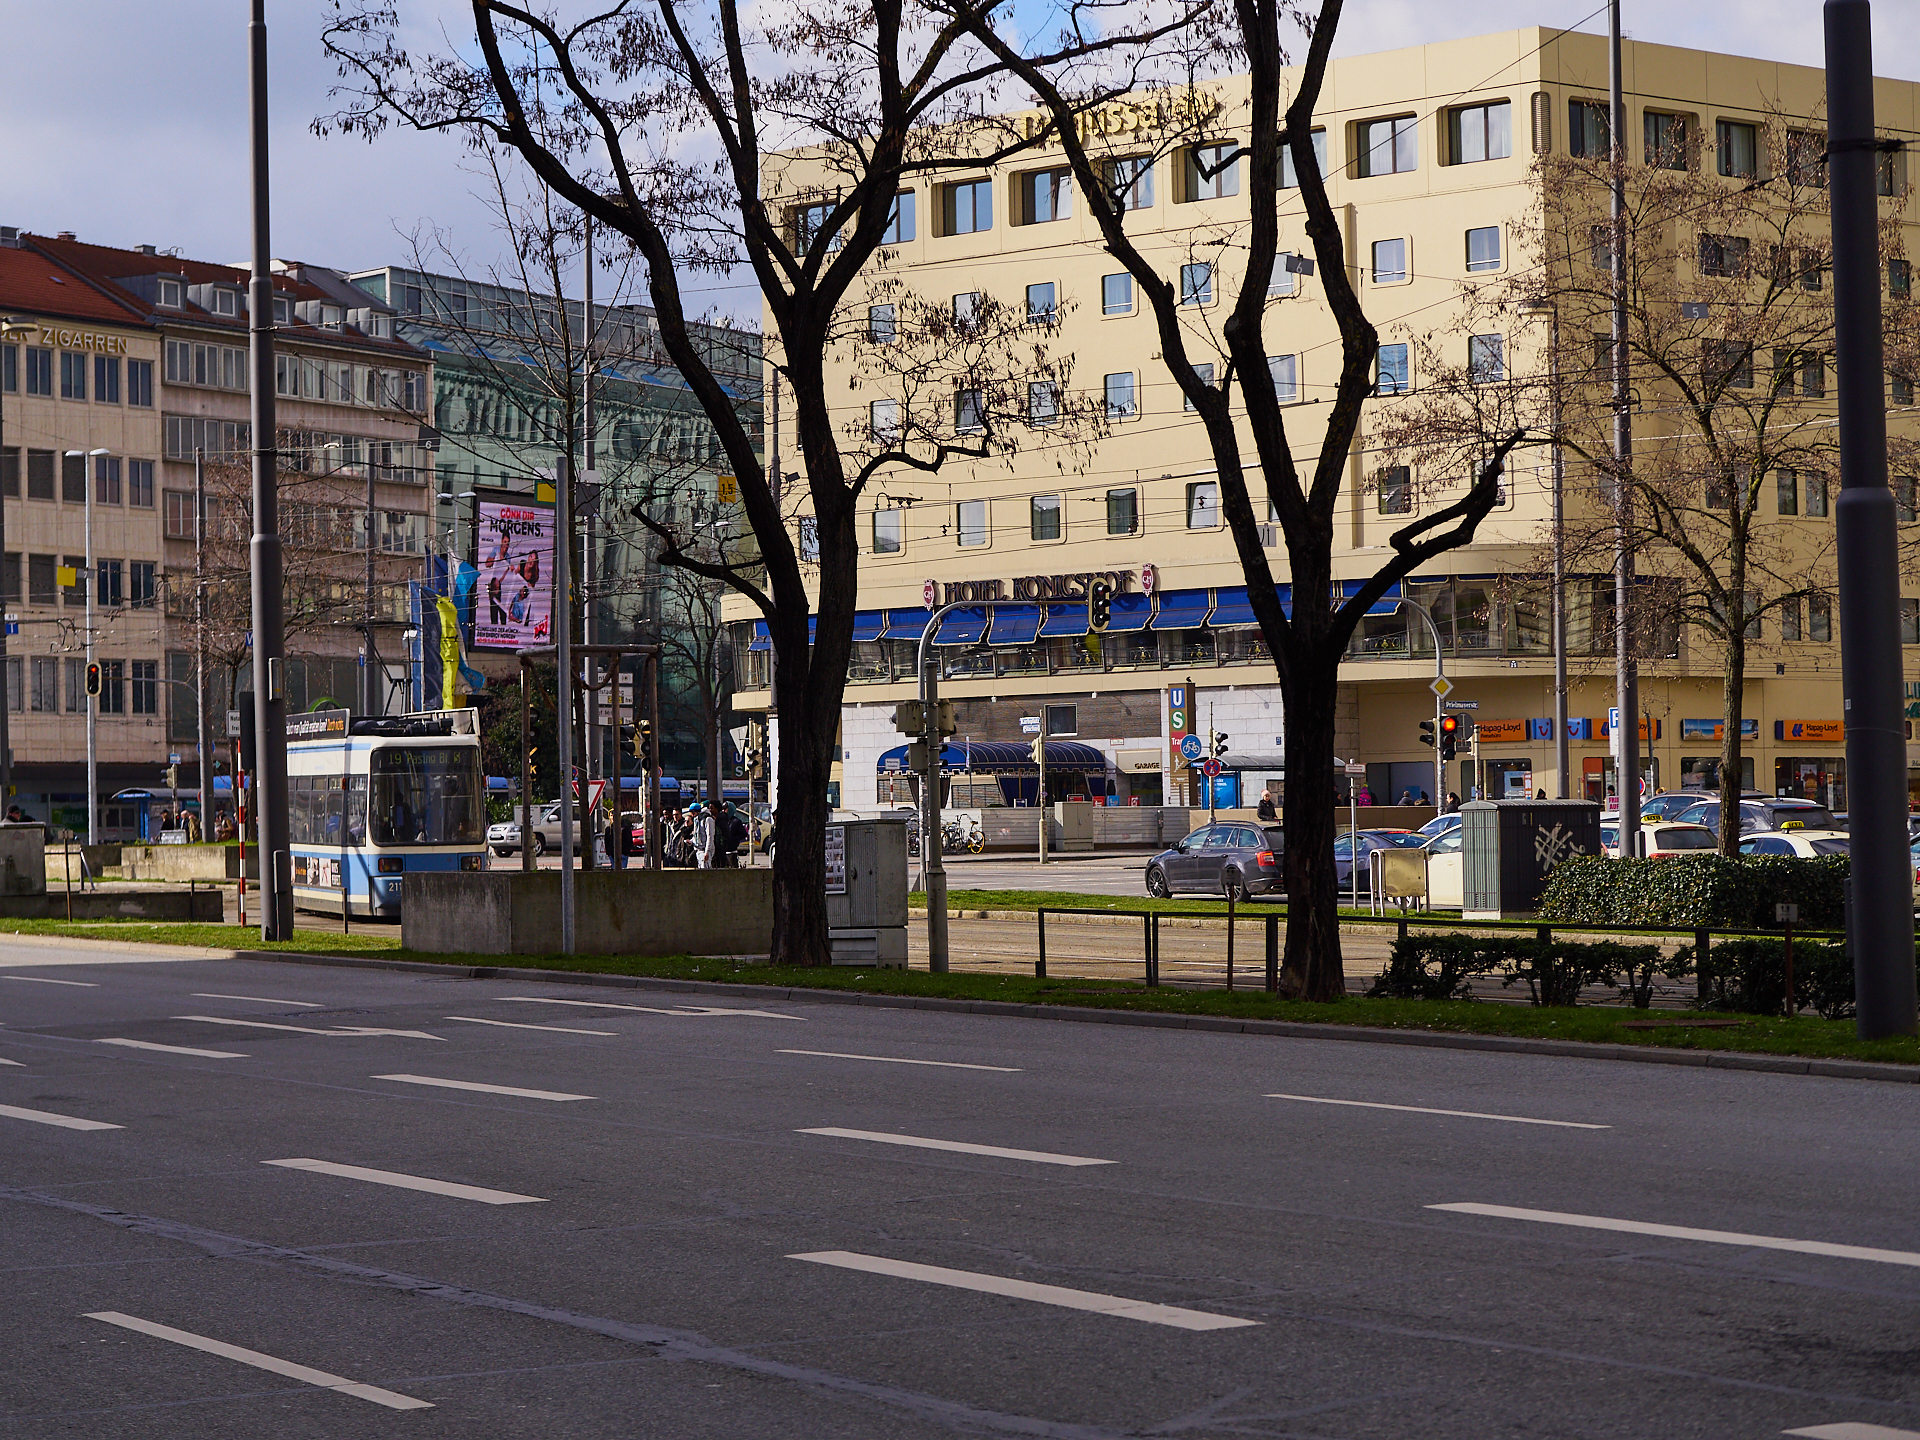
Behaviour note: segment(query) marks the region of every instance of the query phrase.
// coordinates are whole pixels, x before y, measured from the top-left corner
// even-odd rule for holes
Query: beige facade
[[[842,725],[841,804],[883,803],[891,704],[912,694],[914,618],[930,581],[938,598],[1030,606],[1056,635],[1025,636],[1018,624],[983,648],[950,645],[944,685],[995,739],[1014,738],[1042,700],[1076,701],[1094,720],[1077,734],[1112,760],[1116,798],[1191,800],[1197,787],[1173,745],[1174,688],[1189,682],[1187,729],[1224,729],[1252,772],[1278,756],[1284,725],[1269,659],[1235,589],[1245,584],[1213,495],[1210,450],[1161,363],[1152,315],[1128,291],[1083,207],[1059,204],[1057,147],[913,192],[911,226],[876,279],[940,307],[977,293],[1055,314],[1043,343],[1074,358],[1070,394],[1109,412],[1108,433],[1087,445],[1034,425],[1009,459],[948,465],[935,474],[882,471],[866,492],[855,650]],[[1568,153],[1582,100],[1605,102],[1608,65],[1603,37],[1529,29],[1333,62],[1319,115],[1328,185],[1361,301],[1382,337],[1382,371],[1404,362],[1404,381],[1370,402],[1342,495],[1334,574],[1352,582],[1374,573],[1391,533],[1462,493],[1447,475],[1414,476],[1404,499],[1381,476],[1380,427],[1421,393],[1421,341],[1468,352],[1462,294],[1536,262],[1517,241],[1541,203],[1536,156]],[[1550,453],[1538,448],[1514,456],[1501,504],[1470,546],[1446,556],[1406,587],[1440,620],[1454,697],[1477,704],[1484,772],[1453,764],[1445,784],[1465,796],[1480,775],[1493,795],[1555,788],[1551,627],[1543,595],[1503,580],[1536,573],[1552,500]],[[1216,330],[1233,296],[1244,196],[1210,194],[1184,151],[1164,152],[1153,110],[1120,104],[1093,119],[1113,157],[1155,154],[1150,190],[1127,221],[1183,296],[1190,353],[1221,356]],[[1845,802],[1837,636],[1813,638],[1786,639],[1770,624],[1749,653],[1746,711],[1756,786]],[[1629,42],[1625,54],[1629,159],[1638,164],[1649,112],[1685,115],[1710,142],[1720,120],[1751,127],[1822,112],[1825,77],[1816,69]],[[1407,642],[1405,613],[1368,618],[1343,666],[1340,753],[1364,759],[1376,799],[1433,788],[1432,751],[1419,744],[1418,720],[1432,715],[1432,648]],[[1683,626],[1675,655],[1643,663],[1640,696],[1655,789],[1700,785],[1719,752],[1713,729],[1722,710],[1717,652]],[[1339,337],[1317,276],[1293,275],[1271,295],[1267,333],[1297,455],[1312,457],[1339,366]],[[1597,574],[1570,601],[1570,794],[1599,794],[1611,772],[1602,728],[1612,699],[1611,641],[1598,624]],[[850,345],[839,355],[847,429],[898,422],[898,405],[926,405]],[[1091,575],[1110,575],[1123,599],[1154,591],[1151,627],[1094,637],[1075,632],[1072,609]],[[1498,334],[1508,375],[1545,374],[1544,326],[1515,316]],[[1920,84],[1883,79],[1876,94],[1879,125],[1897,134],[1920,135]],[[1902,222],[1908,255],[1920,250],[1920,216],[1902,170],[1884,213]],[[1245,87],[1226,80],[1198,97],[1229,141]],[[739,709],[765,708],[766,652],[748,642]],[[1308,252],[1296,191],[1282,191],[1281,246]],[[1920,607],[1908,649],[1909,694],[1920,697]],[[1270,531],[1268,558],[1284,584],[1287,556]],[[1817,528],[1832,519],[1802,515],[1769,523]],[[1162,757],[1151,783],[1141,755]]]

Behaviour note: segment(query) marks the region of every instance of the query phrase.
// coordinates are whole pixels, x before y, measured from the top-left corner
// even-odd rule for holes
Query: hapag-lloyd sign
[[[1111,586],[1115,595],[1133,593],[1136,588],[1136,573],[1130,569],[1040,576],[1015,577],[1009,580],[1002,579],[928,583],[936,588],[934,602],[941,604],[1007,601],[1086,600],[1088,586],[1095,581],[1104,580]]]

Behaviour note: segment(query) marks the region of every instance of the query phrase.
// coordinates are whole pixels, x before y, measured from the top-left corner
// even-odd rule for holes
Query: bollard
[[[1038,950],[1035,966],[1035,978],[1047,978],[1045,927],[1045,911],[1043,907],[1037,912],[1038,924]]]
[[[1265,987],[1268,993],[1277,993],[1278,987],[1279,953],[1279,915],[1271,914],[1265,917],[1265,950],[1266,970]]]
[[[1227,960],[1226,989],[1230,994],[1234,988],[1234,964],[1235,896],[1234,892],[1237,887],[1229,886],[1227,896]]]
[[[1793,970],[1793,921],[1788,919],[1785,923],[1784,946],[1785,997],[1785,1014],[1788,1019],[1793,1019],[1797,1011],[1794,995]]]
[[[1706,961],[1711,939],[1711,932],[1706,929],[1697,929],[1694,933],[1694,948],[1696,971],[1697,999],[1704,1005],[1709,996],[1709,982],[1706,969]]]

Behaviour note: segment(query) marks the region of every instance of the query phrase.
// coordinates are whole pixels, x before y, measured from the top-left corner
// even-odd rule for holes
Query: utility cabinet
[[[1463,919],[1525,918],[1534,914],[1553,867],[1576,855],[1601,855],[1600,805],[1589,800],[1529,800],[1473,801],[1462,806]]]
[[[908,865],[905,815],[831,823],[826,828],[826,896],[832,963],[905,969],[907,965]]]

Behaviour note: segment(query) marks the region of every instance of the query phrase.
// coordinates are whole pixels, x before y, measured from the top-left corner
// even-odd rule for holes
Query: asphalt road
[[[1920,1436],[1920,1089],[1902,1085],[689,995],[686,1005],[650,992],[20,945],[0,957],[0,1437],[886,1437],[1463,1437]]]

